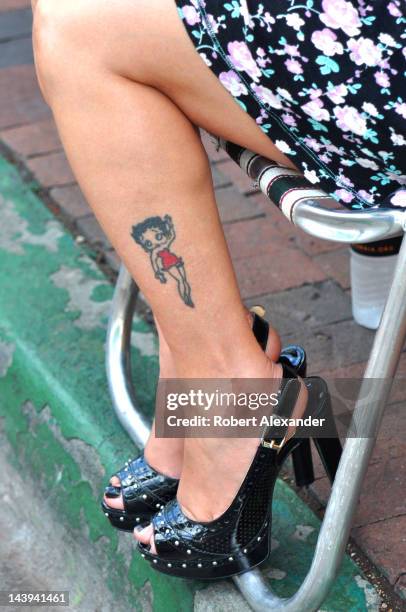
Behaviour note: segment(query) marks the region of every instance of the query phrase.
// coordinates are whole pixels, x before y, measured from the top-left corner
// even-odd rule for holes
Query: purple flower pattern
[[[401,0],[354,0],[281,0],[259,2],[255,0],[175,0],[186,29],[202,59],[241,106],[284,153],[289,156],[311,181],[331,194],[346,207],[362,209],[373,206],[405,206],[406,162],[406,86],[406,19]]]

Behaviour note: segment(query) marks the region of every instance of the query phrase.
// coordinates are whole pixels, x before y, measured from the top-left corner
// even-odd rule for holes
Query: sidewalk
[[[307,349],[311,374],[322,373],[337,377],[361,376],[374,333],[355,325],[351,315],[348,268],[348,248],[338,244],[316,240],[295,229],[252,186],[236,165],[221,152],[217,153],[205,140],[211,161],[216,193],[227,240],[233,259],[242,295],[248,304],[260,303],[265,306],[274,326],[279,330],[285,343],[295,341]],[[0,140],[8,156],[16,162],[25,177],[30,176],[39,184],[39,193],[54,213],[74,234],[79,242],[84,238],[97,253],[98,263],[117,271],[119,261],[82,196],[63,153],[49,110],[43,102],[36,84],[30,42],[31,14],[27,0],[3,0],[0,9]],[[378,443],[367,476],[351,537],[357,549],[378,569],[375,574],[382,575],[381,587],[406,599],[406,500],[404,495],[406,480],[406,443],[394,434]],[[406,385],[397,385],[384,426],[386,432],[406,431],[400,424],[406,401]],[[327,480],[319,469],[318,478],[309,495],[316,505],[324,501],[328,493]],[[403,353],[398,376],[406,377],[406,353]]]

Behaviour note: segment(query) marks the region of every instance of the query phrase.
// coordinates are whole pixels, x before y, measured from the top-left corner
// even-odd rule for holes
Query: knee
[[[86,46],[85,31],[91,27],[90,21],[92,17],[91,6],[96,10],[95,0],[57,0],[32,0],[34,16],[33,33],[33,44],[36,68],[39,82],[44,95],[48,102],[64,83],[69,84],[70,76],[74,73],[79,54]]]

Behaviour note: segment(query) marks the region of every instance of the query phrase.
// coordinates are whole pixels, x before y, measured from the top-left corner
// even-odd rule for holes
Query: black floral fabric
[[[347,1],[343,0],[276,0],[261,2],[250,0],[176,0],[180,17],[200,56],[245,111],[250,114],[281,151],[287,155],[314,185],[328,192],[345,206],[354,209],[378,206],[406,207],[406,17],[403,11],[405,4],[400,0]]]

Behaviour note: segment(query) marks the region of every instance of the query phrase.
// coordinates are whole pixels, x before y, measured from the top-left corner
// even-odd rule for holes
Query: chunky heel
[[[295,480],[297,486],[299,487],[308,486],[313,483],[315,479],[314,474],[313,463],[311,451],[310,439],[304,439],[292,452],[292,457]]]
[[[338,467],[342,452],[342,446],[338,436],[333,438],[320,438],[314,439],[314,442],[319,455],[327,475],[331,483],[333,483]]]
[[[328,396],[323,412],[323,416],[326,418],[329,437],[315,437],[313,440],[327,475],[331,483],[333,483],[338,467],[342,452],[342,446],[338,434],[332,409],[330,396]]]
[[[334,479],[342,453],[342,447],[336,427],[332,411],[330,398],[327,393],[325,404],[321,416],[326,419],[329,437],[312,438],[322,462],[323,466],[331,483],[335,480]],[[308,486],[315,481],[310,438],[303,438],[301,442],[292,452],[293,467],[294,471],[296,485],[299,487]]]
[[[325,433],[329,437],[314,437],[312,438],[326,473],[331,483],[333,483],[338,467],[342,452],[342,447],[337,430],[332,409],[330,396],[326,387],[325,399],[322,410],[318,416],[326,420]],[[297,486],[308,486],[314,482],[314,475],[310,438],[303,438],[298,446],[293,450],[292,455],[295,478]]]

